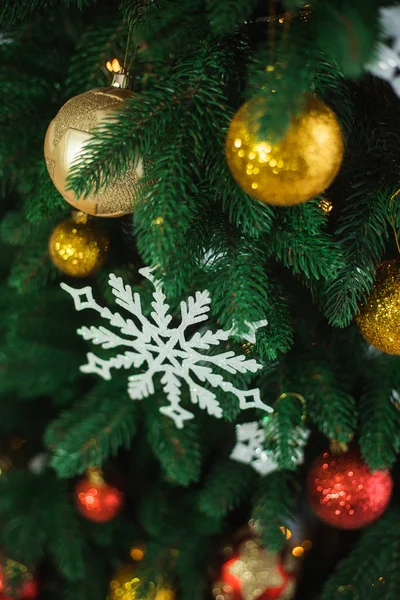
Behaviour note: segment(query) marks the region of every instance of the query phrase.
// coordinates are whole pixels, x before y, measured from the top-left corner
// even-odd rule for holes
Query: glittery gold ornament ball
[[[90,275],[100,268],[104,262],[108,248],[109,243],[107,238],[101,230],[92,222],[80,222],[73,219],[67,219],[58,224],[55,228],[49,240],[49,251],[51,259],[54,265],[64,273],[72,277],[86,277]]]
[[[116,572],[110,583],[110,591],[107,600],[175,600],[175,593],[172,589],[161,587],[150,586],[150,591],[145,594],[141,593],[139,588],[140,580],[135,574],[135,565],[124,565]]]
[[[134,566],[130,565],[124,565],[116,572],[110,583],[110,588],[109,595],[107,600],[139,600],[136,593],[136,590],[140,582],[139,578],[134,575]]]
[[[116,217],[133,212],[139,183],[139,179],[143,172],[142,162],[140,160],[136,167],[131,167],[126,174],[120,176],[116,182],[110,184],[105,190],[101,190],[96,194],[90,194],[87,198],[81,197],[77,198],[71,190],[66,191],[66,180],[71,166],[74,161],[82,152],[84,146],[93,136],[93,132],[100,124],[104,124],[111,119],[122,106],[125,99],[133,97],[133,93],[127,89],[110,86],[85,92],[69,100],[60,110],[49,126],[46,134],[44,146],[44,153],[49,174],[57,189],[66,201],[74,207],[89,214],[104,217]]]
[[[370,296],[364,305],[360,308],[360,313],[357,317],[357,322],[360,330],[363,336],[372,346],[386,353],[391,354],[400,355],[400,261],[398,259],[383,262],[379,265],[376,272],[376,278],[373,290]]]
[[[269,138],[259,140],[252,126],[268,107],[259,97],[255,97],[240,108],[231,121],[226,142],[226,156],[229,167],[234,177],[243,190],[258,200],[272,205],[289,206],[299,204],[320,194],[330,185],[338,173],[343,157],[344,146],[341,128],[333,111],[315,96],[310,96],[302,113],[294,117],[283,139],[275,143]]]

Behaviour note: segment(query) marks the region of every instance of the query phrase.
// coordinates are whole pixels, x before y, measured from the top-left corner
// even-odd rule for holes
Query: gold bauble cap
[[[302,113],[294,117],[283,139],[276,143],[268,138],[259,140],[252,129],[252,125],[257,119],[257,113],[262,114],[268,107],[262,98],[256,96],[240,108],[231,121],[226,142],[226,154],[229,167],[235,179],[242,189],[255,198],[269,204],[287,206],[299,204],[320,194],[330,185],[338,173],[343,158],[344,146],[341,128],[333,111],[315,96],[308,97],[305,107]]]
[[[400,355],[400,260],[396,259],[383,262],[377,267],[375,283],[371,294],[367,301],[361,308],[360,313],[356,318],[360,331],[366,341],[379,350],[386,353],[396,355]]]
[[[84,147],[93,136],[93,131],[101,124],[108,122],[121,109],[124,100],[134,97],[133,92],[123,87],[126,81],[126,75],[118,74],[121,80],[118,87],[114,85],[85,92],[69,100],[60,110],[49,126],[46,135],[44,145],[44,153],[49,174],[59,192],[68,203],[77,209],[92,215],[104,217],[117,217],[133,212],[140,178],[143,173],[143,161],[139,160],[136,166],[131,165],[127,172],[120,176],[117,180],[95,194],[91,194],[87,197],[77,198],[71,190],[67,190],[66,180],[73,162],[82,152]]]

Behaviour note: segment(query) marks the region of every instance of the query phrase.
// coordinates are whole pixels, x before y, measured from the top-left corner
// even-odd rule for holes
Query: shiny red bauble
[[[371,471],[362,459],[358,451],[355,450],[335,456],[329,452],[325,452],[315,460],[308,474],[308,496],[312,507],[320,519],[328,524],[341,529],[358,529],[370,524],[380,517],[387,507],[392,494],[393,482],[389,471]]]
[[[124,499],[124,494],[117,488],[110,485],[103,481],[95,481],[90,477],[84,477],[78,481],[75,489],[76,503],[79,511],[83,516],[89,520],[100,523],[108,522],[114,519],[120,511],[123,505]]]

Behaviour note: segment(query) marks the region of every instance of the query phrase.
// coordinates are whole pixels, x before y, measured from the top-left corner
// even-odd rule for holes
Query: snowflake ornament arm
[[[375,76],[387,81],[392,87],[395,93],[400,97],[400,6],[396,6],[380,7],[381,40],[376,46],[373,60],[365,65],[365,69]]]
[[[154,287],[151,318],[143,315],[139,293],[133,294],[130,286],[124,284],[121,278],[110,273],[109,283],[117,303],[134,317],[126,319],[117,312],[113,313],[107,308],[101,306],[94,300],[91,287],[75,289],[62,282],[61,287],[73,297],[76,310],[93,309],[119,331],[119,335],[105,327],[83,327],[77,331],[83,338],[105,349],[125,347],[125,351],[105,360],[92,353],[87,354],[88,362],[80,368],[83,373],[95,373],[107,380],[111,379],[111,369],[138,369],[146,364],[148,369],[128,376],[128,395],[135,400],[142,400],[155,392],[155,377],[160,375],[160,382],[170,404],[160,409],[162,413],[172,418],[178,428],[182,428],[187,420],[192,419],[194,415],[181,407],[182,382],[189,387],[191,402],[219,419],[223,415],[216,395],[210,387],[234,394],[238,398],[241,409],[256,408],[272,412],[272,408],[261,401],[259,389],[241,390],[225,379],[223,375],[214,372],[213,368],[232,373],[256,373],[262,367],[253,359],[248,359],[231,351],[209,355],[201,352],[228,340],[230,336],[237,336],[236,329],[198,332],[186,340],[187,328],[207,320],[211,299],[208,291],[198,292],[181,303],[181,321],[177,328],[170,327],[172,319],[161,284],[155,280],[150,269],[146,268],[138,272],[151,281]],[[267,324],[266,319],[253,323],[246,323],[248,334],[240,336],[254,344],[256,331]]]
[[[279,470],[279,465],[272,455],[272,452],[264,450],[263,446],[265,442],[265,432],[262,426],[258,421],[236,425],[236,443],[231,453],[230,458],[235,461],[250,465],[262,476],[268,475],[274,471]],[[295,466],[304,463],[304,449],[310,434],[310,430],[299,427],[297,429],[297,444],[293,451],[292,460]]]

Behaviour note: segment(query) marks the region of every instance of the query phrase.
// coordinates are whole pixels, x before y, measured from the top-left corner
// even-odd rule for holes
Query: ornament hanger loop
[[[129,71],[123,66],[119,63],[118,59],[114,58],[111,62],[107,60],[106,66],[107,70],[111,73],[113,73],[113,79],[110,86],[124,89],[129,87]]]
[[[72,218],[75,223],[80,224],[78,223],[86,224],[88,221],[90,217],[89,215],[81,211],[72,211]]]
[[[331,453],[336,456],[347,453],[349,451],[349,447],[347,443],[345,442],[340,442],[337,440],[331,440],[329,448]]]
[[[307,417],[306,406],[306,401],[304,397],[300,394],[295,392],[285,392],[280,395],[277,399],[274,404],[274,410],[275,412],[278,406],[281,401],[288,397],[293,397],[297,399],[301,402],[303,410],[301,418],[302,421],[305,421]]]
[[[88,479],[93,485],[97,485],[99,486],[104,484],[104,480],[103,473],[101,469],[96,467],[89,467],[87,470],[86,474]]]

